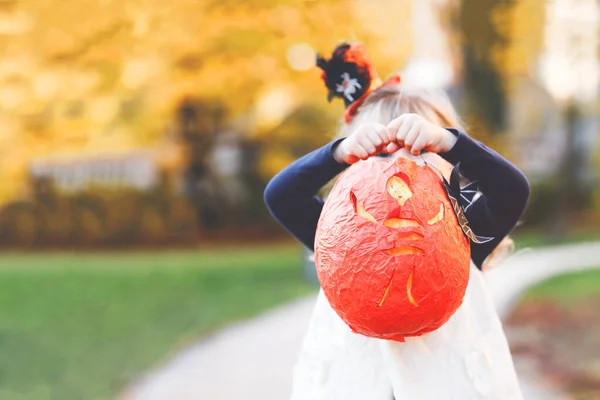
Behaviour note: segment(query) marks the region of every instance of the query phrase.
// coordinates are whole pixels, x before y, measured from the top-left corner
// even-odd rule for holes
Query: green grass
[[[546,235],[541,232],[532,232],[528,231],[522,232],[517,230],[511,237],[514,239],[517,249],[531,248],[564,244],[568,244],[595,241],[600,241],[600,232],[585,231],[577,232],[573,232],[566,234],[561,237],[553,237]]]
[[[303,280],[298,246],[235,249],[227,248],[214,251],[178,251],[161,253],[83,254],[54,253],[42,254],[0,254],[0,400],[35,399],[86,400],[111,398],[140,373],[162,361],[179,348],[228,323],[252,316],[262,311],[315,289]]]
[[[594,269],[579,272],[560,275],[535,285],[526,292],[523,298],[524,301],[549,300],[554,301],[562,305],[576,304],[579,301],[589,297],[600,297],[600,269]]]

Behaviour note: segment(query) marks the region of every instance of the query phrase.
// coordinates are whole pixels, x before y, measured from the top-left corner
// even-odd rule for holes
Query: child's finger
[[[410,130],[406,135],[405,139],[404,140],[404,146],[408,148],[410,150],[417,139],[419,135],[421,130],[419,125],[413,125]]]
[[[401,146],[399,145],[395,142],[391,142],[386,146],[385,151],[390,154],[392,154],[401,149]]]
[[[345,161],[346,163],[351,165],[354,164],[360,160],[360,158],[359,158],[354,155],[349,155]]]
[[[375,144],[374,145],[368,135],[367,131],[366,134],[359,137],[357,139],[358,144],[369,154],[373,154],[376,152],[377,148]]]
[[[401,131],[402,126],[406,120],[405,116],[403,115],[399,117],[390,122],[387,126],[388,135],[388,139],[390,142],[399,140],[398,139],[398,135],[399,131]]]
[[[383,146],[390,142],[388,135],[388,129],[385,125],[381,124],[374,124],[373,127],[373,132],[376,136],[378,138],[378,142],[377,146]]]
[[[408,135],[411,130],[412,129],[410,124],[406,123],[401,126],[398,130],[395,137],[394,141],[397,142],[400,147],[404,147],[406,142],[406,139]]]
[[[350,154],[353,155],[362,160],[365,160],[369,158],[369,154],[367,150],[361,145],[357,142],[356,144],[351,150]]]
[[[374,146],[378,149],[380,148],[384,145],[384,141],[380,136],[378,132],[376,127],[373,127],[373,129],[370,129],[367,133],[367,137]]]
[[[423,149],[427,146],[427,135],[420,134],[418,137],[415,141],[410,150],[412,155],[419,155]]]

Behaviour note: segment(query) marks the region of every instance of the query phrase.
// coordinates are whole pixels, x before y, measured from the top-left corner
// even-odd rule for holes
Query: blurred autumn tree
[[[462,0],[458,25],[462,36],[461,41],[463,48],[463,74],[464,86],[469,99],[470,114],[478,117],[481,128],[490,133],[500,133],[507,129],[507,104],[513,94],[515,85],[519,80],[533,75],[537,60],[543,46],[545,15],[545,0]]]
[[[0,67],[0,178],[3,182],[0,202],[16,196],[24,184],[26,167],[29,160],[43,156],[81,155],[142,147],[160,147],[164,163],[172,166],[181,162],[181,151],[165,140],[165,134],[175,122],[177,109],[183,98],[212,99],[222,104],[226,121],[237,121],[236,126],[264,150],[259,157],[257,173],[267,178],[299,154],[297,143],[307,149],[327,140],[335,120],[341,112],[341,106],[327,107],[318,72],[311,68],[315,48],[327,53],[340,41],[359,38],[366,43],[382,74],[387,74],[400,67],[411,50],[407,35],[397,34],[410,17],[410,1],[383,1],[375,8],[365,0],[298,1],[286,0],[214,0],[167,2],[160,0],[41,0],[33,1],[8,0],[0,2],[0,43],[3,61]]]

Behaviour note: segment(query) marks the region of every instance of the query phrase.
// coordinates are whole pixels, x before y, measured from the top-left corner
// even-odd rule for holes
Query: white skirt
[[[419,337],[407,337],[405,343],[370,338],[353,333],[350,329],[332,309],[322,291],[320,292],[298,360],[294,370],[292,400],[390,400],[394,397],[398,400],[467,400],[476,399],[521,400],[522,396],[507,341],[500,321],[481,271],[472,264],[470,278],[463,304],[445,325],[433,332]]]

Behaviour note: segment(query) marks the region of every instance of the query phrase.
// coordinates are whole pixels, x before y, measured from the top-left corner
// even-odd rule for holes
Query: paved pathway
[[[175,356],[172,360],[133,385],[121,398],[128,400],[282,400],[289,398],[291,383],[291,372],[306,329],[315,300],[314,295],[279,308],[254,319],[229,328]],[[486,273],[500,316],[506,315],[523,290],[534,283],[565,271],[600,266],[600,242],[557,247],[520,253],[512,257],[496,269]],[[526,360],[516,360],[525,398],[533,400],[557,400],[563,398],[554,389],[546,387],[535,373],[535,367]]]
[[[535,250],[523,251],[511,257],[502,265],[486,273],[486,278],[494,297],[497,309],[501,317],[506,316],[523,291],[533,284],[566,271],[573,271],[596,267],[600,267],[600,242],[577,244],[558,246],[541,250]]]

